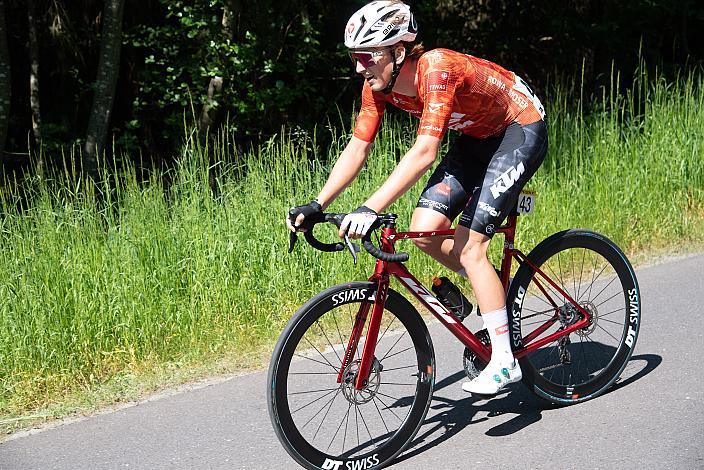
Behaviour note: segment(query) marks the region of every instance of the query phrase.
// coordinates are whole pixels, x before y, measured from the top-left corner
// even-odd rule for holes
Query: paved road
[[[436,325],[431,328],[438,361],[437,389],[428,416],[413,445],[392,468],[424,469],[439,464],[445,469],[466,468],[601,468],[704,469],[704,394],[701,376],[704,365],[704,340],[701,326],[704,285],[704,254],[637,270],[643,299],[643,325],[635,353],[621,383],[604,397],[568,408],[551,408],[533,397],[522,384],[513,384],[511,390],[489,401],[475,399],[461,392],[461,347]],[[172,396],[10,440],[0,445],[0,469],[273,469],[296,468],[278,442],[270,425],[264,400],[266,372],[260,372]]]

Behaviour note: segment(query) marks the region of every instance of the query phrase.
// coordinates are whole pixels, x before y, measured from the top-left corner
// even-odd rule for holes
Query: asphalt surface
[[[436,391],[427,417],[413,444],[391,468],[419,469],[441,464],[443,469],[466,468],[512,468],[609,469],[613,468],[704,469],[704,393],[700,374],[704,366],[704,335],[700,324],[704,299],[704,255],[696,255],[637,270],[642,296],[642,326],[634,354],[619,383],[610,392],[594,400],[564,408],[554,408],[537,399],[521,384],[511,384],[509,391],[489,400],[479,400],[461,391],[462,374],[461,346],[438,323],[431,326],[437,361]],[[197,389],[145,402],[138,405],[36,432],[17,435],[0,445],[0,469],[282,469],[298,467],[278,442],[270,423],[265,402],[266,370]]]

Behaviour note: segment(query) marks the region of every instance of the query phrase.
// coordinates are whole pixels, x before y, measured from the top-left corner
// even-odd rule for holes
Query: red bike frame
[[[491,348],[485,345],[469,330],[416,279],[402,263],[377,260],[374,274],[368,279],[377,284],[375,302],[362,304],[355,320],[338,377],[338,384],[342,379],[343,372],[355,354],[369,314],[370,306],[373,306],[355,386],[359,391],[366,386],[373,361],[377,338],[388,293],[390,277],[395,276],[402,285],[422,304],[463,344],[484,361],[489,362],[491,355]],[[533,281],[554,308],[554,315],[522,338],[523,346],[513,351],[514,357],[521,358],[529,352],[539,348],[575,331],[590,326],[591,314],[581,306],[556,283],[530,261],[524,253],[514,247],[517,214],[513,212],[508,218],[506,225],[499,227],[495,232],[504,234],[503,258],[501,263],[500,278],[504,291],[508,292],[512,261],[515,258],[519,264],[527,264],[537,274]],[[559,319],[560,307],[537,277],[550,286],[583,315],[582,319],[543,338],[535,340]],[[455,229],[427,232],[396,232],[395,227],[384,227],[381,231],[381,250],[388,253],[395,253],[395,241],[418,238],[454,236]]]

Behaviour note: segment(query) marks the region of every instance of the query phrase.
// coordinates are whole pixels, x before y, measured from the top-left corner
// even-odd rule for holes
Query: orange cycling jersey
[[[544,108],[520,77],[492,62],[446,49],[436,49],[423,54],[418,61],[416,74],[417,96],[409,96],[393,92],[387,95],[372,91],[368,83],[363,84],[362,105],[353,135],[370,143],[376,136],[387,101],[421,119],[417,135],[429,135],[442,138],[446,129],[452,129],[476,138],[484,138],[498,134],[514,121],[524,126],[544,118]]]

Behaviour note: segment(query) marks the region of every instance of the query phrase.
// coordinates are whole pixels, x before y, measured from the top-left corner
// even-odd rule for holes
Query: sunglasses
[[[351,59],[354,67],[356,67],[358,61],[365,69],[371,67],[377,64],[378,58],[383,55],[384,51],[355,51],[349,53]]]

